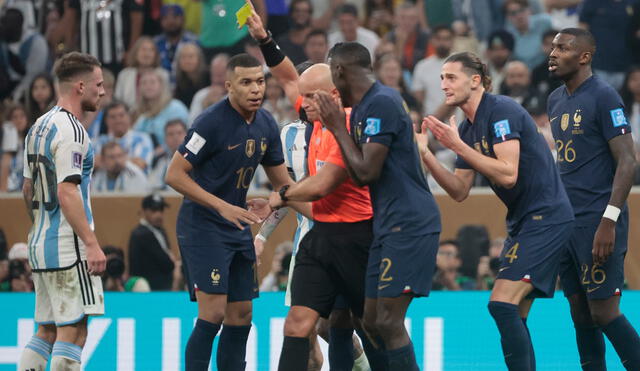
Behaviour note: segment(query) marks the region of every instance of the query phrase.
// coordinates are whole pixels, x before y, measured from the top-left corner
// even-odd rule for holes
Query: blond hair
[[[150,74],[155,76],[161,84],[162,94],[157,98],[152,100],[148,99],[143,96],[140,88],[136,89],[138,90],[137,102],[136,117],[143,115],[147,117],[153,117],[160,113],[169,103],[173,99],[166,80],[162,76],[157,69],[141,71],[139,81],[141,81],[144,76]]]

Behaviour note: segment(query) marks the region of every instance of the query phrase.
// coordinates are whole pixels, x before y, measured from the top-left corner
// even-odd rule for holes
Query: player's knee
[[[307,313],[294,310],[290,310],[285,321],[284,330],[284,335],[292,337],[308,337],[311,333],[316,324],[316,320],[305,314]]]
[[[392,337],[397,334],[402,332],[404,327],[403,318],[399,318],[395,313],[385,310],[379,310],[378,315],[375,322],[375,327],[378,334],[385,339]]]
[[[616,309],[611,310],[610,308],[600,308],[594,307],[591,311],[591,319],[593,323],[600,327],[606,326],[622,314]]]

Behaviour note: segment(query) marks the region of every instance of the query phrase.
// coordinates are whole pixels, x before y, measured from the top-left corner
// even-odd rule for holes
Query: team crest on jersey
[[[496,138],[497,137],[503,137],[503,141],[505,136],[511,133],[510,128],[509,121],[507,120],[503,120],[496,122],[493,125]]]
[[[380,128],[381,120],[378,118],[367,118],[366,121],[366,126],[364,132],[365,134],[370,136],[378,134],[380,132]]]
[[[245,152],[247,156],[247,157],[251,158],[254,155],[256,147],[255,144],[255,140],[253,139],[248,139],[246,142],[245,148]]]
[[[581,110],[579,109],[577,109],[573,116],[574,127],[579,127],[580,124],[582,119],[581,114]]]
[[[267,138],[263,137],[262,136],[260,146],[261,153],[263,156],[266,152],[267,148]]]
[[[561,120],[561,124],[560,126],[563,131],[566,131],[567,127],[568,129],[570,116],[568,113],[566,113],[562,115]]]
[[[219,274],[219,269],[213,269],[211,273],[212,284],[215,286],[219,285],[221,277],[220,272]]]
[[[626,117],[625,116],[622,108],[618,108],[610,111],[611,119],[612,117],[612,122],[614,127],[618,127],[627,125]]]
[[[72,152],[72,163],[74,168],[81,169],[82,167],[82,154],[78,152]]]

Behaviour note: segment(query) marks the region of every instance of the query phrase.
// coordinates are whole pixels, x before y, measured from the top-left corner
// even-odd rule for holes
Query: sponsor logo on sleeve
[[[376,135],[380,132],[381,120],[378,118],[367,118],[366,120],[366,124],[364,132],[367,135],[371,136]]]
[[[625,118],[624,112],[622,108],[618,108],[610,111],[611,119],[612,117],[612,122],[614,127],[618,127],[627,125],[626,116]]]
[[[206,143],[206,139],[205,139],[195,132],[193,132],[192,136],[188,142],[185,147],[192,153],[196,155],[198,154],[198,153]]]
[[[493,125],[495,134],[496,137],[501,138],[504,140],[506,136],[510,134],[511,133],[510,128],[509,121],[507,120],[502,120],[497,122],[496,121]]]

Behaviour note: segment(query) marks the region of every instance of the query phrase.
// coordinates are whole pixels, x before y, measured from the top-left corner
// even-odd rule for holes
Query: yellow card
[[[237,24],[238,22],[238,27],[243,27],[246,23],[247,19],[251,14],[251,6],[247,3],[246,3],[236,12]]]

